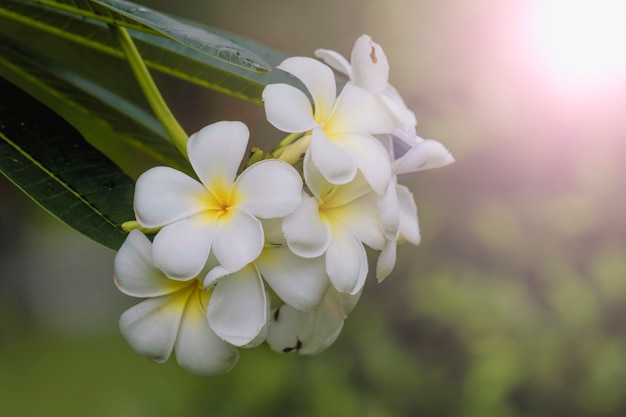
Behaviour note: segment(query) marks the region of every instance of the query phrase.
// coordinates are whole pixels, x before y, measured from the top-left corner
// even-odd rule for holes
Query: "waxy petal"
[[[319,121],[327,118],[335,102],[336,96],[336,86],[334,74],[328,66],[312,58],[306,57],[290,57],[276,67],[291,74],[302,82],[309,92],[313,100],[315,108],[315,119]]]
[[[266,325],[269,317],[269,301],[266,295],[261,278],[253,265],[249,265],[241,270],[221,279],[215,286],[207,311],[208,322],[215,333],[224,340],[236,346],[243,346],[253,341]]]
[[[395,179],[392,179],[385,194],[379,196],[378,204],[378,208],[380,212],[382,229],[386,239],[393,240],[397,239],[399,227],[399,205],[397,196]]]
[[[135,186],[134,207],[137,220],[141,226],[149,228],[160,227],[185,218],[205,210],[211,206],[211,199],[209,193],[202,184],[181,172],[169,167],[155,167],[145,172],[138,178]]]
[[[385,238],[382,232],[380,214],[378,206],[378,196],[371,192],[350,203],[330,209],[326,209],[324,214],[335,222],[339,222],[349,229],[352,234],[360,241],[374,249],[381,250],[384,244]]]
[[[379,283],[381,282],[391,273],[395,266],[396,260],[396,240],[387,240],[383,248],[380,253],[377,261],[376,272],[376,277]]]
[[[225,373],[231,370],[238,361],[239,354],[236,348],[219,338],[209,326],[204,310],[199,291],[189,299],[185,308],[181,322],[175,346],[175,353],[178,364],[183,368],[196,375],[205,376]]]
[[[363,287],[368,270],[368,266],[366,253],[362,243],[344,226],[335,222],[332,226],[333,237],[326,253],[326,270],[335,289],[341,293],[355,294]]]
[[[397,191],[400,213],[400,223],[399,230],[400,234],[399,239],[403,239],[415,245],[419,245],[421,238],[419,228],[417,208],[413,195],[407,187],[398,184]]]
[[[318,309],[311,311],[299,311],[286,304],[274,311],[267,339],[268,344],[272,350],[283,353],[296,352],[303,355],[314,355],[320,353],[331,345],[337,338],[341,332],[346,315],[343,307],[343,297],[330,287]]]
[[[297,209],[289,215],[284,218],[282,228],[285,238],[290,249],[296,254],[302,257],[309,258],[314,258],[323,254],[326,250],[331,240],[331,236],[330,225],[320,218],[318,202],[315,198],[311,197],[305,196]]]
[[[219,218],[217,223],[215,235],[212,248],[213,253],[220,264],[226,269],[233,272],[239,270],[249,263],[255,260],[261,252],[264,242],[263,230],[260,221],[248,213],[241,210],[232,209]]]
[[[357,171],[357,165],[352,156],[345,148],[332,142],[321,129],[314,129],[312,133],[311,144],[309,150],[312,161],[322,174],[327,181],[333,184],[344,184],[353,180]]]
[[[177,292],[169,295],[148,299],[126,310],[121,316],[119,322],[120,331],[131,347],[139,354],[145,356],[158,363],[166,362],[174,347],[184,307],[193,288],[189,289]]]
[[[372,191],[371,187],[365,180],[362,174],[357,172],[353,180],[345,184],[339,185],[335,185],[328,182],[323,176],[319,170],[311,160],[310,155],[305,156],[303,168],[305,180],[309,189],[318,200],[322,202],[325,208],[343,205],[348,203]]]
[[[332,114],[323,128],[330,137],[337,133],[346,132],[358,132],[368,134],[388,134],[392,133],[395,127],[395,123],[384,107],[379,101],[374,94],[348,81],[338,98]]]
[[[281,131],[294,133],[301,132],[305,132],[319,126],[313,115],[313,109],[309,99],[302,91],[288,84],[270,84],[265,87],[262,94],[267,121]]]
[[[178,280],[187,280],[196,277],[202,270],[207,262],[216,226],[216,218],[211,216],[209,211],[171,224],[161,229],[154,239],[152,253],[154,264],[170,278]]]
[[[207,126],[191,136],[186,144],[190,161],[197,175],[206,188],[212,191],[216,188],[221,192],[228,190],[234,181],[238,169],[245,154],[249,136],[249,130],[244,123],[237,121],[220,121]]]
[[[388,188],[392,173],[390,157],[381,143],[371,136],[362,134],[350,133],[335,136],[335,143],[345,149],[349,150],[363,176],[377,194],[383,194]]]
[[[152,259],[152,244],[144,234],[138,230],[133,230],[129,234],[117,253],[115,257],[114,266],[115,275],[114,280],[115,284],[121,292],[134,297],[154,297],[169,294],[180,290],[189,285],[189,283],[172,280],[166,277],[159,269],[154,266]]]
[[[392,163],[394,173],[399,174],[408,173],[437,168],[445,166],[454,162],[454,159],[450,153],[439,141],[428,139],[419,143],[407,151],[407,153]]]
[[[318,49],[313,53],[316,57],[335,70],[345,75],[349,78],[351,77],[351,64],[340,54],[335,51],[326,49]]]
[[[372,41],[371,37],[367,35],[362,35],[356,41],[352,50],[351,55],[352,74],[351,81],[360,86],[374,93],[382,92],[388,86],[389,70],[389,66],[387,58],[380,45]]]
[[[400,133],[400,137],[407,143],[410,144],[415,142],[416,131],[415,129],[417,122],[415,114],[407,107],[401,96],[395,88],[389,84],[385,90],[378,94],[378,98],[385,107],[393,119],[397,126],[393,133],[394,135]]]
[[[299,352],[315,331],[315,325],[318,312],[317,309],[313,311],[303,311],[297,310],[286,304],[284,304],[272,312],[272,320],[270,324],[266,341],[272,350],[282,353]]]
[[[264,218],[272,218],[283,217],[293,211],[300,203],[303,184],[300,175],[291,165],[279,160],[266,160],[257,163],[245,170],[238,178],[235,184],[237,194],[242,201],[237,207],[257,217]]]
[[[284,302],[299,310],[311,310],[319,305],[329,285],[329,279],[326,274],[324,258],[306,259],[293,254],[288,247],[269,247],[264,249],[263,253],[255,262],[263,278]]]

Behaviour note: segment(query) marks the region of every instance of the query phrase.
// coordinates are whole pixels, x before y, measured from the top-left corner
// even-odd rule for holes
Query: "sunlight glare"
[[[594,85],[615,81],[618,76],[622,79],[626,72],[626,0],[548,0],[536,2],[532,15],[531,35],[533,46],[553,76],[569,83],[574,82]]]

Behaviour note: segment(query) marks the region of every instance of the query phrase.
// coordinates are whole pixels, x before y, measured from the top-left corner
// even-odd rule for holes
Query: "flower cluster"
[[[289,135],[272,154],[239,170],[248,145],[249,131],[241,121],[223,121],[207,126],[190,137],[187,144],[188,157],[197,179],[168,167],[151,168],[137,179],[134,201],[136,221],[144,229],[157,230],[152,243],[140,230],[132,230],[115,258],[115,283],[124,294],[147,299],[122,314],[119,329],[135,351],[161,363],[174,352],[179,365],[191,372],[205,376],[229,371],[238,360],[238,348],[249,348],[267,342],[274,351],[317,355],[336,340],[345,320],[358,301],[369,271],[366,246],[379,252],[375,276],[381,282],[394,268],[398,243],[420,244],[416,204],[409,188],[398,184],[398,175],[443,166],[453,162],[452,156],[438,141],[421,139],[415,132],[416,118],[388,81],[389,67],[384,51],[365,34],[356,41],[349,62],[335,51],[319,49],[314,54],[324,62],[309,57],[292,57],[277,66],[302,82],[308,94],[288,84],[269,84],[262,93],[268,122]],[[338,94],[333,68],[350,79]]]

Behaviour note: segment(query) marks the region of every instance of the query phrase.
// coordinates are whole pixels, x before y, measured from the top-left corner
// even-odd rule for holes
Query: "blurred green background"
[[[369,279],[362,300],[346,323],[338,342],[317,358],[275,354],[265,347],[243,353],[238,366],[230,374],[209,378],[196,378],[179,369],[174,360],[160,367],[135,354],[116,331],[120,312],[138,301],[118,293],[112,283],[113,252],[72,231],[39,209],[2,177],[0,183],[0,416],[340,416],[581,417],[626,415],[626,155],[626,66],[623,59],[606,60],[595,53],[606,46],[602,41],[573,45],[574,54],[559,60],[557,49],[544,53],[555,38],[542,26],[540,2],[483,0],[303,1],[143,1],[145,5],[243,35],[294,55],[311,55],[317,47],[330,48],[349,56],[354,39],[366,32],[383,46],[391,66],[391,80],[418,116],[418,133],[446,144],[458,161],[450,167],[401,178],[414,192],[419,208],[423,241],[420,247],[402,246],[395,272],[381,285]],[[221,118],[243,120],[251,127],[253,144],[268,149],[283,136],[265,121],[263,109],[161,77],[157,81],[183,124],[190,132]],[[573,9],[564,8],[553,24],[555,33],[562,33]],[[598,31],[590,14],[580,27],[588,35]],[[623,46],[612,44],[612,58],[626,56]]]

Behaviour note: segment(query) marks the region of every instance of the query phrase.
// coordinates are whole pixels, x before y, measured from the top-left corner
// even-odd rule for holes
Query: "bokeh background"
[[[420,247],[401,246],[396,270],[382,285],[369,279],[362,300],[348,320],[338,341],[321,356],[278,355],[264,347],[246,352],[230,375],[196,378],[179,369],[174,360],[158,366],[135,354],[116,331],[119,314],[137,301],[118,293],[112,284],[113,253],[59,223],[0,177],[0,416],[224,416],[316,416],[605,417],[626,415],[626,10],[622,1],[372,0],[168,1],[142,0],[145,5],[246,36],[293,55],[310,55],[319,46],[349,55],[354,39],[366,32],[383,46],[391,66],[391,80],[417,115],[419,134],[442,141],[458,160],[453,166],[401,178],[415,194],[419,209],[423,241]],[[188,132],[223,118],[244,120],[251,128],[255,144],[268,147],[283,136],[267,124],[261,108],[161,77],[157,81]]]

